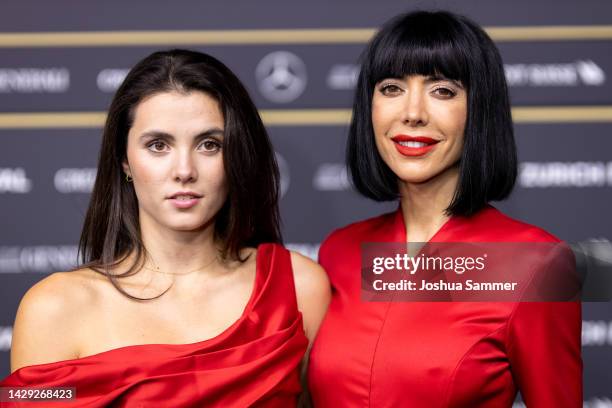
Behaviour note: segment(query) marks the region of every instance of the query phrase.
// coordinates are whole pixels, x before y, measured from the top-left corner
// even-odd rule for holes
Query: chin
[[[402,169],[402,171],[393,171],[398,178],[400,182],[411,184],[421,184],[431,180],[441,173],[433,171],[412,170]]]
[[[206,217],[197,217],[187,217],[190,219],[177,219],[169,220],[166,224],[167,228],[177,231],[186,231],[184,232],[192,231],[196,231],[205,229],[209,224],[210,219]]]
[[[175,231],[186,232],[194,232],[205,229],[205,225],[200,223],[194,224],[196,223],[182,223],[180,224],[168,225],[168,228]]]
[[[401,182],[411,184],[421,184],[433,181],[441,181],[446,179],[449,177],[458,176],[459,167],[454,165],[446,166],[410,166],[394,166],[395,168],[390,167],[393,172]]]

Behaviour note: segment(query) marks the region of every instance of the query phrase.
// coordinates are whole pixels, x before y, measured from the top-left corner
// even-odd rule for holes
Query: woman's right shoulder
[[[99,289],[98,279],[95,272],[89,269],[82,269],[73,271],[53,273],[32,286],[24,295],[19,305],[13,330],[13,337],[11,355],[11,366],[13,371],[24,366],[74,358],[78,357],[78,344],[76,336],[87,320],[88,313],[95,307],[96,302],[99,298]]]
[[[96,299],[96,294],[100,285],[97,282],[99,279],[94,271],[88,268],[64,272],[55,272],[44,278],[31,287],[22,298],[20,305],[20,309],[27,309],[26,312],[33,308],[35,312],[48,314],[51,313],[63,313],[73,308],[79,310]]]

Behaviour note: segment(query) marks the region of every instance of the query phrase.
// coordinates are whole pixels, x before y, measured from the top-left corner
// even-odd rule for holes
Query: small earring
[[[125,176],[126,182],[130,183],[131,181],[132,183],[133,178],[127,174]]]

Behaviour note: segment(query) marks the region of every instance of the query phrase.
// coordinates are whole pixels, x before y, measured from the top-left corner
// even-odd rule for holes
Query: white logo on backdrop
[[[607,397],[595,397],[585,401],[584,400],[583,408],[612,408],[612,399],[611,399]]]
[[[0,351],[9,351],[11,348],[12,340],[12,336],[13,330],[12,326],[3,326],[1,327],[0,328]]]
[[[78,246],[27,246],[23,247],[15,246],[0,246],[0,273],[11,273],[34,272],[46,273],[58,271],[65,271],[71,269],[76,266],[77,262]]]
[[[339,191],[348,190],[351,188],[346,167],[344,164],[338,163],[323,163],[316,169],[313,179],[313,186],[316,191]]]
[[[600,85],[604,83],[606,79],[605,72],[596,64],[592,61],[580,61],[576,62],[576,68],[579,75],[583,83],[587,85]]]
[[[328,87],[333,90],[353,90],[356,86],[359,73],[359,66],[354,64],[338,64],[332,66],[326,80]]]
[[[255,74],[259,90],[265,98],[273,102],[280,103],[287,103],[296,99],[302,94],[305,89],[307,81],[306,67],[303,61],[296,55],[287,51],[276,51],[265,56],[256,67]]]
[[[25,170],[22,168],[0,168],[0,193],[13,193],[22,194],[30,192],[32,188],[32,181],[27,178]]]
[[[66,92],[70,86],[70,71],[66,68],[0,68],[0,92],[5,93],[59,93]]]
[[[280,178],[280,193],[281,199],[285,195],[290,185],[290,173],[289,166],[286,160],[277,152],[275,152],[276,160],[279,168]]]
[[[61,193],[89,193],[93,190],[93,186],[95,181],[97,170],[96,168],[62,168],[55,173],[54,180],[54,185],[57,191]]]
[[[612,321],[583,321],[582,328],[582,346],[612,346]]]
[[[612,408],[612,400],[607,397],[594,397],[584,401],[583,402],[582,408]],[[512,406],[512,408],[526,408],[525,403],[521,402],[515,402]]]
[[[612,186],[612,162],[524,162],[520,164],[518,182],[519,186],[526,188],[569,187],[595,187]]]
[[[606,72],[592,60],[579,60],[572,63],[542,64],[505,64],[504,68],[507,82],[509,86],[533,86],[537,87],[554,86],[576,86],[580,85],[593,86],[602,86],[606,80]],[[336,64],[331,67],[326,80],[328,87],[333,90],[352,90],[356,87],[359,71],[359,66],[354,64]]]
[[[96,81],[98,89],[103,92],[115,92],[119,87],[127,75],[130,69],[103,69],[98,73]]]
[[[605,82],[606,78],[605,72],[593,60],[581,60],[571,63],[543,64],[505,64],[504,67],[507,81],[509,86],[533,86],[537,87],[554,86],[576,86],[580,85],[599,86]]]

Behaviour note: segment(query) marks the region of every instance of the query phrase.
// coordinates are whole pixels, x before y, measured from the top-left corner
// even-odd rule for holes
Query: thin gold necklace
[[[204,269],[210,266],[215,262],[218,261],[218,257],[219,256],[215,255],[212,260],[208,261],[206,264],[194,269],[187,272],[179,272],[181,273],[173,272],[169,272],[160,270],[160,269],[152,258],[150,258],[151,262],[154,264],[155,268],[151,268],[146,266],[141,267],[145,269],[155,272],[170,275],[187,275]]]

